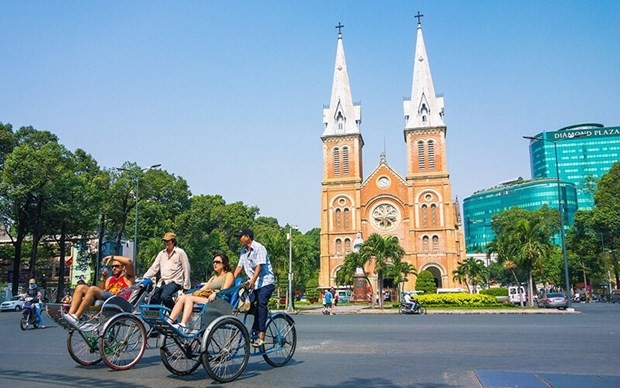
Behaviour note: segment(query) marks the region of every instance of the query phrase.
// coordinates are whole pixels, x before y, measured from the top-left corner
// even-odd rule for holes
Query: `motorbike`
[[[399,314],[419,314],[421,315],[426,314],[426,309],[419,302],[415,301],[414,301],[410,303],[405,302],[401,302],[399,308]]]
[[[26,297],[24,302],[20,324],[20,328],[23,330],[27,330],[31,326],[37,329],[40,323],[39,319],[34,309],[37,308],[35,303],[33,303],[34,297]]]

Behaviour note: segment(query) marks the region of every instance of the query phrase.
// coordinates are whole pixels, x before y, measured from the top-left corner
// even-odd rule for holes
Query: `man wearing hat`
[[[169,232],[164,235],[162,239],[165,245],[165,249],[159,252],[152,265],[143,276],[150,279],[160,273],[160,278],[151,300],[152,305],[161,303],[170,308],[174,307],[173,295],[180,290],[187,290],[191,288],[190,275],[190,267],[187,255],[184,250],[176,246],[176,234]]]
[[[252,343],[253,347],[259,347],[263,345],[265,336],[265,329],[268,311],[267,304],[275,288],[275,279],[271,264],[265,247],[261,244],[255,241],[253,231],[249,229],[242,229],[234,232],[234,237],[239,237],[242,247],[240,258],[233,277],[237,278],[243,268],[249,279],[249,286],[253,291],[250,296],[252,304],[257,300],[257,308],[254,309],[255,316],[252,331],[258,333],[258,338],[254,339]]]

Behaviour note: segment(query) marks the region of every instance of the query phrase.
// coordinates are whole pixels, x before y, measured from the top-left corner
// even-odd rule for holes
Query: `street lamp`
[[[136,273],[139,273],[138,268],[138,204],[139,186],[140,174],[152,169],[157,168],[161,166],[161,164],[154,164],[148,167],[139,169],[141,173],[136,175],[136,182],[135,205],[135,210],[134,233],[134,237],[133,258],[135,270]],[[131,171],[126,168],[116,168],[117,170],[122,171]]]
[[[293,305],[292,301],[294,296],[293,294],[294,292],[292,286],[293,275],[292,270],[292,229],[298,230],[298,226],[289,225],[289,232],[287,238],[289,241],[289,259],[288,282],[288,287],[287,308],[287,312],[293,312]]]
[[[544,137],[536,136],[523,136],[524,139],[535,141],[544,141],[551,142],[554,147],[554,153],[556,172],[556,177],[558,196],[558,207],[560,215],[560,233],[564,267],[566,291],[567,297],[567,309],[570,309],[572,304],[571,297],[571,290],[569,276],[568,264],[566,246],[565,240],[564,219],[562,203],[559,169],[559,161],[557,149],[557,142],[559,141],[548,140]],[[585,136],[585,134],[576,134],[568,138],[569,139],[577,137]]]

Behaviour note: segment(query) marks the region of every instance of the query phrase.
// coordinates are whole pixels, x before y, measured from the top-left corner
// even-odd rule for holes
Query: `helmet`
[[[33,278],[32,277],[29,281],[29,284],[35,284],[36,282],[37,281]]]

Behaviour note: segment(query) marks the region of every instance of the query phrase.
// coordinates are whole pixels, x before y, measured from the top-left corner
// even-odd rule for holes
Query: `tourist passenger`
[[[123,289],[129,287],[133,282],[135,275],[133,263],[131,259],[123,256],[106,256],[102,262],[103,266],[112,267],[112,276],[108,277],[107,269],[102,270],[102,281],[103,289],[99,286],[89,286],[86,284],[78,284],[73,294],[69,310],[65,317],[67,321],[77,327],[80,318],[88,308],[94,304],[96,300],[105,300],[117,294]]]
[[[216,297],[217,292],[231,287],[234,282],[234,277],[230,265],[228,256],[222,253],[218,253],[213,257],[212,264],[215,275],[212,276],[202,288],[191,294],[185,294],[179,297],[175,304],[173,309],[170,314],[170,319],[174,322],[182,311],[182,318],[179,325],[181,329],[188,330],[188,322],[192,313],[193,309],[195,303],[207,303],[213,301]]]

